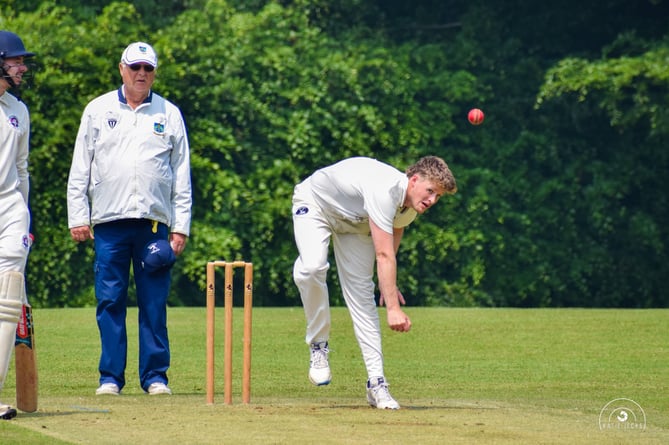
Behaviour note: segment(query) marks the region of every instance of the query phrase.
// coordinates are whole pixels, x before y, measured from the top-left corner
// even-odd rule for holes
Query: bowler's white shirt
[[[355,224],[369,225],[369,218],[386,233],[393,233],[393,228],[403,228],[414,220],[417,214],[414,209],[403,207],[408,185],[408,178],[406,174],[391,166],[374,159],[363,157],[352,157],[323,168],[313,173],[310,180],[314,198],[324,212]]]

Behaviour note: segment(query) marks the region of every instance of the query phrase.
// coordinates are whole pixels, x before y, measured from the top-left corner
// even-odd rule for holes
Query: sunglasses
[[[133,71],[138,71],[143,67],[145,72],[150,72],[154,71],[154,67],[150,65],[142,64],[137,63],[139,64],[134,64],[126,65]]]

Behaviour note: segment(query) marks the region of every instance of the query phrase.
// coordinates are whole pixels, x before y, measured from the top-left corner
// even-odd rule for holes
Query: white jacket
[[[67,195],[69,228],[103,223],[123,219],[149,219],[166,224],[171,231],[189,235],[192,205],[189,150],[186,128],[180,111],[175,105],[151,91],[146,101],[134,110],[126,103],[122,87],[96,98],[88,104],[83,113],[75,145],[68,183]]]

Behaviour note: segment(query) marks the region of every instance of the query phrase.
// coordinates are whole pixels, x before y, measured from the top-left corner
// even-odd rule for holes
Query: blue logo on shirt
[[[297,209],[295,213],[297,215],[302,215],[307,214],[309,210],[308,207],[301,207]]]
[[[155,122],[153,128],[154,133],[158,135],[162,135],[165,131],[165,125],[161,123],[157,122]]]

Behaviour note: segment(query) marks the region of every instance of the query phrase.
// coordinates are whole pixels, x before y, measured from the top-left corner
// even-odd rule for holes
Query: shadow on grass
[[[408,410],[413,410],[417,411],[422,410],[491,410],[498,410],[502,407],[484,406],[473,405],[469,406],[445,405],[402,405],[399,411]],[[314,409],[344,409],[357,410],[355,409],[364,410],[374,410],[376,409],[368,405],[338,405],[334,406],[328,406]],[[394,411],[392,410],[384,410],[387,411]],[[378,411],[384,411],[383,409]]]
[[[71,406],[69,410],[50,412],[39,411],[32,413],[27,413],[21,412],[20,416],[23,418],[47,418],[64,416],[73,415],[81,415],[82,413],[101,414],[111,414],[112,411],[109,409],[97,408],[93,407],[75,406]]]

